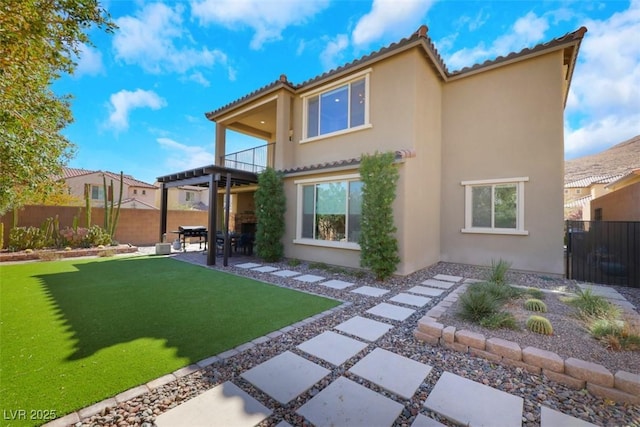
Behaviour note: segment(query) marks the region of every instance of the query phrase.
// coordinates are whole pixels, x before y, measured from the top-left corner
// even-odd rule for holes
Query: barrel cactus
[[[537,312],[547,312],[547,308],[546,304],[542,301],[538,299],[534,298],[530,298],[525,301],[524,306],[527,310]]]
[[[535,333],[546,335],[553,335],[553,328],[550,322],[547,318],[541,316],[533,315],[527,319],[526,324],[527,328],[531,331]]]

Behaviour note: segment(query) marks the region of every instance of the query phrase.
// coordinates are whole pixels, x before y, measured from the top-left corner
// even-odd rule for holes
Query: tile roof
[[[331,70],[296,85],[288,81],[286,75],[282,74],[279,79],[223,106],[215,110],[205,113],[206,118],[213,121],[217,115],[251,100],[282,88],[286,88],[296,93],[301,92],[322,81],[344,74],[369,63],[377,61],[415,46],[421,46],[431,61],[441,79],[445,81],[451,78],[458,78],[468,74],[472,74],[483,69],[496,66],[558,47],[581,41],[587,31],[586,27],[581,27],[577,30],[566,34],[545,43],[541,43],[531,48],[525,48],[518,52],[513,52],[503,56],[452,72],[448,71],[447,67],[428,34],[428,29],[427,25],[423,25],[410,36],[371,53],[344,65]],[[572,67],[568,72],[569,80],[573,71]],[[574,59],[577,54],[577,48],[573,53]]]
[[[571,201],[564,204],[564,207],[567,208],[582,207],[586,205],[593,199],[593,195],[587,195],[587,196],[577,199]]]
[[[585,178],[567,183],[563,186],[566,188],[583,188],[588,187],[594,184],[607,184],[612,182],[624,176],[619,174],[617,175],[598,175]]]
[[[109,178],[115,180],[119,180],[120,174],[108,171],[104,171],[98,170],[97,171],[84,169],[63,167],[63,172],[62,179],[72,178],[85,175],[97,173],[101,173],[105,174]],[[133,187],[138,187],[145,188],[156,189],[157,187],[137,179],[130,175],[123,175],[123,183]]]
[[[326,169],[341,168],[345,167],[356,166],[360,164],[361,158],[353,158],[349,159],[327,162],[293,168],[282,170],[285,175],[295,174],[303,172],[321,171]],[[416,156],[415,150],[405,149],[395,151],[395,156],[396,160],[414,157]]]

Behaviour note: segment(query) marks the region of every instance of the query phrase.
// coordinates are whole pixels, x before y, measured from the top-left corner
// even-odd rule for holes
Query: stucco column
[[[291,144],[289,132],[292,128],[291,123],[291,117],[292,113],[291,108],[291,95],[285,91],[279,93],[277,100],[277,111],[276,115],[277,119],[276,126],[276,138],[274,162],[273,168],[278,169],[284,169],[291,166],[290,160],[292,155]]]
[[[226,126],[216,123],[215,148],[215,165],[224,167],[224,161],[223,159],[226,153]]]

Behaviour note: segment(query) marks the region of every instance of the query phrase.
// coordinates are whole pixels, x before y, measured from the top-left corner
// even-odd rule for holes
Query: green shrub
[[[480,282],[472,285],[470,289],[475,292],[483,292],[487,293],[491,295],[497,300],[502,303],[507,301],[520,295],[522,293],[519,289],[503,284],[501,285],[495,282]]]
[[[541,312],[547,312],[547,307],[545,303],[539,299],[531,298],[532,299],[527,299],[524,303],[524,308],[530,311]]]
[[[620,320],[602,319],[595,319],[589,326],[589,331],[593,336],[597,338],[601,338],[610,335],[619,335],[622,333],[624,326],[624,322]]]
[[[496,312],[480,320],[479,324],[484,327],[491,329],[507,328],[515,330],[519,329],[515,317],[511,313],[505,312]]]
[[[41,228],[31,226],[29,227],[15,227],[11,229],[9,236],[9,249],[12,251],[18,251],[28,249],[41,249],[45,247],[45,236]]]
[[[299,259],[294,258],[287,260],[287,263],[289,266],[294,267],[298,266],[302,263],[301,262]]]
[[[362,267],[371,269],[377,280],[384,280],[390,277],[395,272],[400,259],[398,255],[398,244],[395,234],[397,229],[394,223],[393,204],[396,197],[396,186],[399,176],[397,168],[394,164],[395,158],[395,152],[377,153],[370,155],[363,155],[360,164],[360,174],[363,185],[362,189],[361,232],[359,237],[360,253],[360,263]]]
[[[528,295],[532,298],[539,299],[537,300],[542,300],[545,298],[545,294],[542,290],[535,288],[533,288],[529,287],[524,290],[524,294]]]
[[[593,294],[592,289],[578,290],[576,297],[569,299],[567,302],[578,310],[581,317],[604,318],[618,318],[620,315],[620,309],[615,306],[601,296]]]
[[[286,200],[283,183],[282,174],[274,169],[269,167],[258,175],[258,188],[254,194],[257,221],[256,238],[257,255],[267,262],[275,262],[280,260],[284,253],[284,247],[282,243],[282,238],[285,232],[285,225],[284,216],[286,208]]]
[[[526,327],[531,331],[535,333],[546,335],[553,335],[553,328],[550,322],[547,318],[541,316],[533,315],[527,319],[526,323]]]
[[[500,306],[500,302],[495,297],[489,293],[476,290],[471,288],[460,297],[460,308],[459,315],[464,319],[474,322],[478,322],[482,319],[487,317],[497,312]]]
[[[500,285],[506,285],[506,275],[511,266],[511,263],[501,259],[498,262],[492,261],[492,266],[488,281],[496,283]]]
[[[97,225],[92,225],[87,231],[85,238],[85,242],[88,246],[92,247],[102,245],[110,245],[112,240],[111,236],[106,230],[101,227]]]

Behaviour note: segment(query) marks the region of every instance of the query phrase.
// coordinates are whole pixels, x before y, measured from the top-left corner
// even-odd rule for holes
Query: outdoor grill
[[[198,238],[199,248],[202,249],[202,243],[204,243],[204,249],[207,250],[207,231],[206,227],[202,226],[179,226],[178,231],[173,233],[178,234],[179,240],[182,246],[183,251],[187,250],[186,249],[186,238]]]

